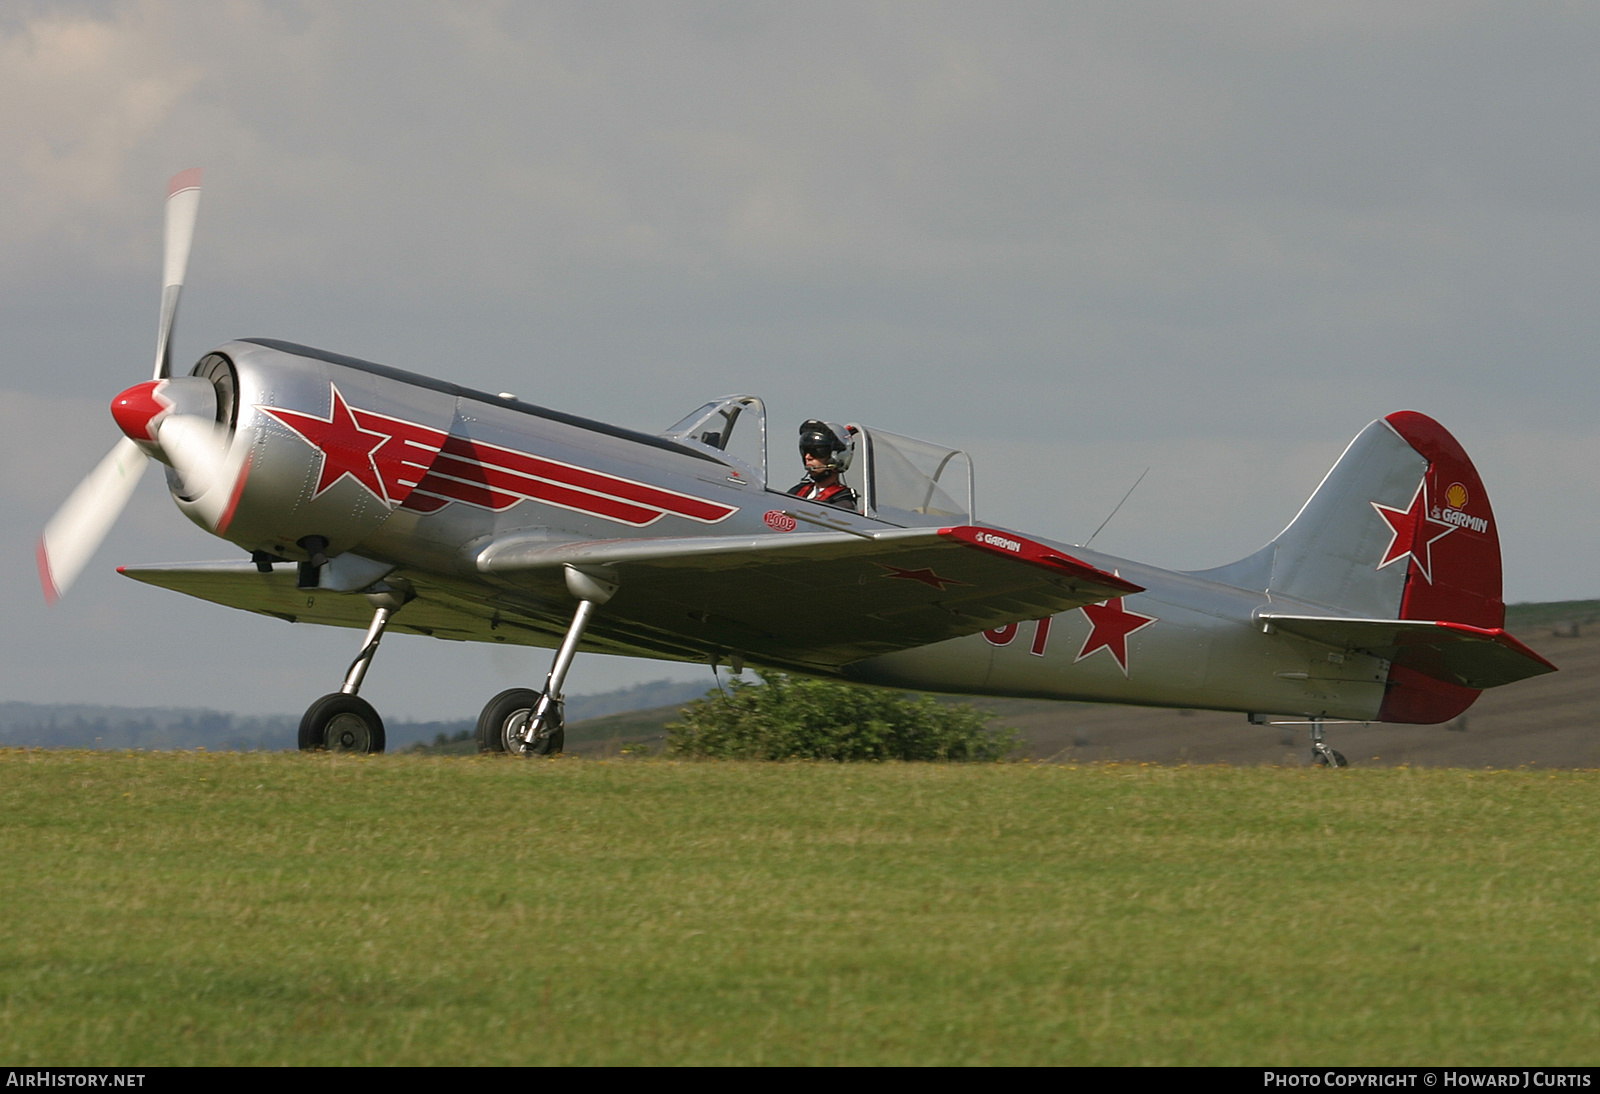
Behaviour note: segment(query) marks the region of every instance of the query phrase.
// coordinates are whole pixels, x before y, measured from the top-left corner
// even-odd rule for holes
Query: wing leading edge
[[[603,569],[621,588],[591,622],[584,648],[686,658],[735,653],[756,664],[829,671],[865,657],[925,645],[1142,591],[1141,587],[1041,543],[1007,532],[967,526],[941,529],[898,529],[875,534],[827,532],[569,542],[531,536],[509,537],[481,547],[463,564],[472,577],[434,577],[397,569],[388,578],[410,581],[418,596],[394,617],[392,629],[449,638],[548,645],[560,632],[574,604],[565,590],[564,565]],[[123,568],[128,577],[223,604],[291,620],[341,626],[366,626],[372,611],[360,595],[295,589],[292,567],[257,575],[252,564],[231,562]]]
[[[628,626],[686,635],[703,647],[735,651],[758,663],[830,670],[863,658],[963,636],[1021,619],[1035,618],[1142,591],[1140,587],[1048,546],[1008,532],[965,526],[935,529],[896,529],[879,533],[817,532],[562,543],[534,536],[509,538],[484,546],[475,557],[477,571],[505,586],[539,593],[560,580],[562,565],[603,566],[619,580],[620,590],[591,626]]]

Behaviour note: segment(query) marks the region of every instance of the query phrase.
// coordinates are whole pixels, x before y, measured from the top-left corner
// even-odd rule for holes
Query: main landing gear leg
[[[359,689],[372,662],[389,621],[408,599],[395,592],[368,593],[368,600],[374,605],[374,617],[368,629],[362,649],[350,666],[341,690],[319,698],[305,712],[299,728],[299,748],[303,751],[346,751],[364,753],[382,753],[386,743],[382,720],[370,703],[359,697]]]
[[[1326,744],[1325,740],[1322,720],[1313,718],[1310,727],[1312,746],[1313,762],[1319,766],[1330,767],[1348,767],[1346,757]]]
[[[558,754],[564,747],[563,685],[584,633],[596,609],[609,600],[619,587],[610,572],[584,571],[568,564],[564,569],[567,588],[580,602],[550,669],[542,692],[513,688],[494,696],[481,712],[476,732],[480,752],[504,752],[525,756]]]

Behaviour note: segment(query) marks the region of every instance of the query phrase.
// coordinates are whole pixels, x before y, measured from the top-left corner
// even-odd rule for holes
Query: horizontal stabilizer
[[[1258,613],[1255,620],[1283,632],[1344,650],[1368,653],[1441,681],[1480,690],[1555,671],[1557,667],[1501,628],[1485,628],[1445,621],[1348,618]]]

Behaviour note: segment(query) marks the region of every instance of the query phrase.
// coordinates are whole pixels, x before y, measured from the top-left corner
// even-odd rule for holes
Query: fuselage
[[[553,644],[571,604],[519,585],[514,576],[486,575],[476,562],[484,545],[506,537],[548,537],[553,543],[822,530],[882,531],[895,523],[783,495],[784,475],[769,490],[764,469],[692,438],[654,436],[556,412],[510,396],[498,396],[287,343],[243,339],[223,346],[206,358],[212,376],[229,369],[219,388],[218,419],[227,427],[238,474],[223,505],[173,494],[191,519],[249,552],[294,561],[346,553],[423,575],[504,610],[548,621]],[[1377,716],[1389,663],[1271,632],[1255,613],[1297,606],[1251,586],[1248,564],[1202,574],[1170,571],[1028,534],[1029,538],[1145,588],[1140,594],[836,667],[808,663],[802,651],[752,649],[741,655],[753,663],[908,689],[1136,704],[1363,720]],[[628,621],[625,591],[591,622],[585,648],[697,661],[739,649],[739,634],[702,630],[669,635],[646,634]]]

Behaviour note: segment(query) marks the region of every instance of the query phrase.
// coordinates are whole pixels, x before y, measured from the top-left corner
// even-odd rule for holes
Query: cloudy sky
[[[287,625],[188,601],[117,577],[115,564],[228,556],[175,511],[152,472],[112,537],[63,605],[47,611],[37,588],[32,543],[58,502],[119,436],[105,408],[113,393],[147,376],[153,351],[164,180],[188,165],[208,172],[174,358],[186,362],[233,336],[283,337],[654,431],[710,396],[745,390],[767,398],[780,462],[794,422],[811,415],[862,422],[967,447],[976,459],[981,517],[1081,543],[1147,465],[1151,473],[1095,547],[1182,569],[1214,565],[1250,552],[1278,532],[1352,435],[1374,417],[1406,407],[1439,417],[1475,457],[1501,523],[1508,601],[1596,597],[1600,234],[1600,6],[1568,3],[866,3],[0,3],[0,454],[5,502],[0,699],[198,705],[243,712],[293,712],[337,685],[358,636]],[[468,717],[498,688],[541,680],[546,655],[393,637],[364,691],[389,717]],[[568,685],[578,693],[705,671],[591,657]]]

